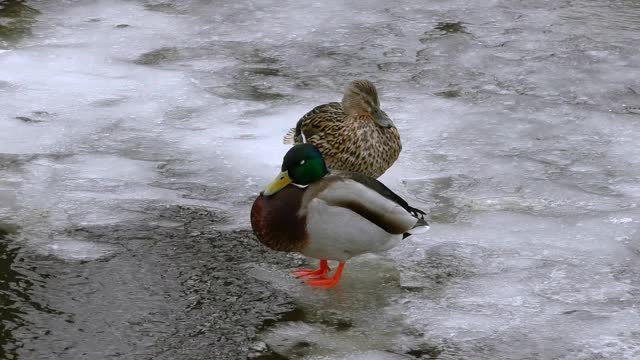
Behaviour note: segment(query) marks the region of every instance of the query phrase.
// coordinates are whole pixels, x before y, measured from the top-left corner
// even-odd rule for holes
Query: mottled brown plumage
[[[348,85],[341,103],[334,102],[318,106],[306,114],[299,120],[295,129],[291,129],[285,137],[285,142],[301,143],[306,142],[313,144],[319,149],[330,169],[355,172],[376,178],[382,175],[397,159],[401,150],[401,143],[398,131],[385,112],[380,109],[377,91],[374,85],[368,80],[355,80]]]

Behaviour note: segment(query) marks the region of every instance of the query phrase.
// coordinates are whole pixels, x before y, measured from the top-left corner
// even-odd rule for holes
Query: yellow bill
[[[291,179],[290,179],[287,171],[283,171],[271,182],[268,184],[263,192],[263,196],[269,196],[274,194],[279,191],[286,186],[291,183]]]

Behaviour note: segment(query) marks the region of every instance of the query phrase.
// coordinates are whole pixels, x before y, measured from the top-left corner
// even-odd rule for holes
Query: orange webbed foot
[[[320,264],[319,268],[315,270],[307,269],[303,269],[292,271],[293,275],[299,278],[318,279],[327,279],[327,275],[330,270],[327,260],[320,260]]]
[[[314,270],[308,269],[299,269],[301,270],[292,271],[292,274],[298,278],[305,279],[326,279],[328,271],[324,271],[321,269]]]
[[[345,263],[341,262],[336,270],[335,274],[331,278],[317,279],[311,279],[305,281],[308,285],[315,288],[319,288],[328,289],[333,287],[337,285],[341,277],[342,273]]]

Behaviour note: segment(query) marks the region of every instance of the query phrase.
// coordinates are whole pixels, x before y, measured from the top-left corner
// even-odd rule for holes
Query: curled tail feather
[[[429,229],[429,225],[427,221],[426,221],[424,217],[426,214],[425,212],[419,209],[408,206],[408,210],[411,214],[413,216],[418,220],[411,230],[403,234],[403,239],[415,234],[423,233]]]
[[[408,209],[412,216],[416,217],[419,221],[420,223],[420,220],[424,222],[426,224],[424,217],[426,214],[425,212],[419,209],[415,208],[409,206]]]
[[[292,128],[287,131],[283,138],[283,143],[286,144],[295,144],[296,132],[296,128]]]

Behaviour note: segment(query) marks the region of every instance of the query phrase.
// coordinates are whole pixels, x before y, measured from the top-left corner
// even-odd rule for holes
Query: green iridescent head
[[[274,194],[290,183],[304,186],[319,180],[327,174],[328,170],[320,152],[315,146],[307,143],[294,145],[284,156],[281,169],[282,171],[264,190],[263,195],[269,196]]]

